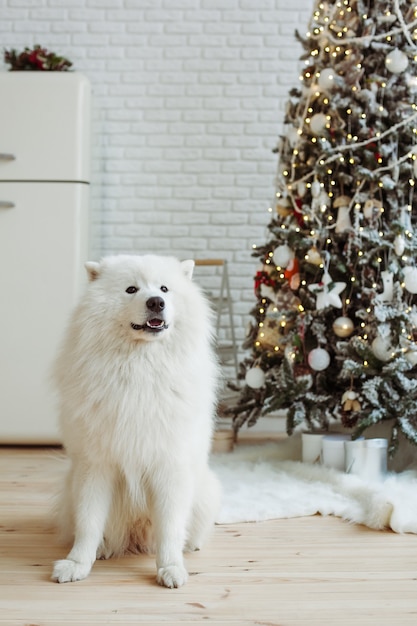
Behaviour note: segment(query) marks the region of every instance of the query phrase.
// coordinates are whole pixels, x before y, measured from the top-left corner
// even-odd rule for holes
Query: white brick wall
[[[71,59],[76,69],[86,74],[92,82],[94,97],[94,130],[92,255],[119,252],[156,252],[184,257],[222,257],[228,260],[239,342],[244,335],[249,311],[254,304],[252,279],[256,266],[251,256],[251,244],[264,241],[268,216],[267,208],[273,197],[276,157],[271,151],[281,130],[288,89],[298,83],[300,49],[294,38],[295,27],[305,33],[312,9],[313,0],[187,0],[4,0],[0,5],[0,48],[21,48],[38,43]]]

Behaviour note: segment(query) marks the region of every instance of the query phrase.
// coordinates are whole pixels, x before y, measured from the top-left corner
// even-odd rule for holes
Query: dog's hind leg
[[[220,508],[221,494],[221,488],[218,479],[210,469],[207,467],[202,470],[201,479],[196,486],[196,491],[194,497],[193,508],[187,535],[186,550],[191,552],[200,549],[213,526],[218,512]]]
[[[113,476],[101,466],[92,466],[84,464],[73,469],[73,474],[71,483],[72,489],[71,497],[74,504],[75,537],[73,546],[66,559],[55,561],[52,579],[58,582],[69,582],[79,580],[87,577],[96,558],[97,550],[102,540],[106,521],[111,502],[113,487]]]

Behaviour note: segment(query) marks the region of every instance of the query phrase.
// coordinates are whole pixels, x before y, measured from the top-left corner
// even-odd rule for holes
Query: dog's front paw
[[[55,581],[60,583],[71,582],[83,579],[87,577],[91,569],[91,565],[84,563],[79,563],[69,559],[64,559],[55,562],[53,572],[51,578]]]
[[[186,570],[183,566],[172,565],[165,567],[159,568],[157,574],[157,583],[163,586],[170,588],[177,588],[183,585],[187,582],[188,578],[188,574]]]

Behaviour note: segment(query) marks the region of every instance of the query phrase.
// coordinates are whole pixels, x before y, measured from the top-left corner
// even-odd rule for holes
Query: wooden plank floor
[[[191,575],[187,585],[175,591],[156,586],[153,558],[132,556],[96,563],[89,578],[83,581],[61,585],[49,581],[52,561],[65,555],[65,551],[56,541],[51,527],[50,508],[62,462],[59,449],[1,448],[0,453],[0,624],[28,626],[101,626],[105,624],[189,625],[206,623],[218,626],[234,625],[280,626],[308,624],[335,626],[353,624],[360,626],[417,624],[417,536],[374,531],[333,518],[311,517],[258,523],[217,526],[210,541],[201,552],[186,556]]]

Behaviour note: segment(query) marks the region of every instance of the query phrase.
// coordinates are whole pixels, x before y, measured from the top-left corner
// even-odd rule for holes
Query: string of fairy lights
[[[355,231],[356,246],[351,237],[347,247],[347,256],[356,253],[359,262],[364,255],[361,243],[366,233],[359,219],[360,213],[383,214],[384,208],[378,197],[370,198],[364,206],[362,200],[365,182],[359,179],[352,197],[343,196],[344,204],[339,203],[339,212],[336,220],[329,208],[335,208],[338,199],[335,167],[348,161],[351,167],[360,162],[356,155],[364,148],[390,138],[394,140],[400,128],[411,128],[416,147],[396,156],[387,163],[376,153],[376,162],[380,167],[373,169],[376,190],[382,190],[393,179],[398,179],[399,167],[409,160],[414,176],[409,177],[409,195],[406,213],[411,214],[417,169],[417,103],[411,102],[399,121],[382,132],[378,131],[362,140],[351,129],[352,106],[347,107],[345,119],[340,120],[340,113],[332,109],[332,92],[344,77],[339,76],[334,68],[338,62],[348,61],[353,74],[349,77],[353,94],[359,90],[364,69],[361,62],[362,50],[374,42],[387,45],[385,64],[394,82],[398,74],[403,74],[411,91],[417,91],[417,78],[406,72],[410,59],[417,63],[417,3],[411,3],[403,16],[399,0],[395,0],[393,13],[388,7],[377,21],[388,26],[383,33],[375,34],[375,25],[366,13],[358,15],[351,9],[356,0],[341,0],[333,4],[321,0],[316,3],[311,26],[306,36],[312,45],[309,57],[305,62],[306,68],[300,77],[303,95],[295,116],[299,121],[297,127],[292,124],[284,140],[291,156],[277,176],[276,202],[286,205],[296,214],[301,214],[299,199],[308,189],[312,200],[308,209],[303,204],[302,219],[303,227],[283,222],[279,225],[282,230],[291,229],[298,233],[308,227],[312,245],[305,255],[305,259],[327,272],[329,255],[325,250],[318,251],[316,244],[322,230],[337,229],[340,215],[345,222],[345,227]],[[310,141],[323,149],[314,166],[299,176],[301,142]],[[394,243],[396,254],[405,263],[411,260],[403,253],[413,236],[410,217],[403,213],[401,218],[404,226],[403,233],[397,236]],[[384,91],[391,86],[388,78],[369,90],[373,105],[382,115],[384,107]],[[351,275],[349,292],[343,303],[342,317],[345,325],[339,336],[349,336],[353,330],[353,323],[345,315],[357,276]],[[347,125],[343,143],[333,146],[329,143],[328,134],[333,124]],[[400,332],[404,337],[400,351],[411,354],[413,365],[417,363],[417,352],[410,349],[413,338],[404,324]],[[385,337],[378,337],[373,350],[385,359],[395,355]],[[417,293],[417,269],[410,266],[411,270],[400,285],[412,294]],[[264,261],[266,266],[274,266],[281,280],[285,278],[285,267],[276,263],[272,249]],[[404,35],[409,47],[401,50],[391,46],[397,35]],[[280,314],[276,305],[272,306],[282,330],[286,327],[288,321],[285,315]],[[368,341],[367,322],[361,321],[358,339]],[[262,345],[264,322],[260,321],[255,347],[259,349]],[[263,321],[268,306],[268,298],[261,298],[259,314]],[[376,263],[388,265],[379,250],[380,245],[375,245]],[[405,311],[417,320],[416,308],[409,306]],[[373,236],[383,241],[385,233],[377,229]],[[305,311],[300,301],[295,307],[301,314]],[[272,352],[279,352],[283,347],[277,343]],[[366,123],[367,113],[364,109],[360,118]],[[400,23],[399,27],[389,28],[393,23]],[[363,21],[360,27],[354,21],[359,19]],[[326,246],[332,242],[328,233]],[[375,290],[378,286],[375,281],[372,286]],[[273,214],[273,208],[269,206],[268,211]],[[320,99],[319,112],[316,105]],[[306,281],[302,280],[301,285],[306,286]],[[366,358],[362,364],[367,368]],[[353,224],[349,221],[352,212]]]

